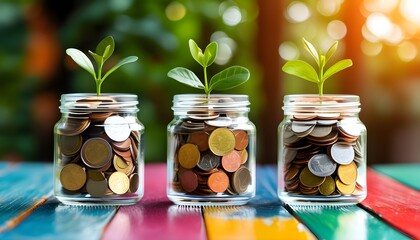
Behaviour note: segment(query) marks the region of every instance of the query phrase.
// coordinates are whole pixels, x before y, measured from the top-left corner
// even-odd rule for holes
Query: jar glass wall
[[[125,205],[134,204],[143,197],[144,162],[143,139],[144,127],[137,118],[137,96],[129,94],[103,94],[99,96],[92,94],[63,94],[61,98],[61,104],[60,108],[62,115],[61,119],[57,122],[54,128],[54,193],[58,200],[66,204],[77,205]]]
[[[364,199],[367,193],[366,184],[366,166],[367,132],[365,126],[359,119],[360,105],[359,97],[352,95],[309,95],[286,95],[284,99],[284,118],[278,128],[279,143],[278,164],[278,194],[281,200],[288,204],[300,204],[345,205],[356,204]]]
[[[168,126],[167,175],[167,194],[170,200],[177,204],[188,205],[239,205],[247,203],[255,194],[255,181],[256,130],[254,124],[248,119],[249,103],[248,96],[242,95],[204,95],[187,94],[174,96],[173,106],[174,118]]]

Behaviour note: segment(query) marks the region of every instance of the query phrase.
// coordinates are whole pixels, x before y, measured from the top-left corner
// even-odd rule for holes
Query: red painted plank
[[[191,239],[206,239],[206,234],[201,209],[197,208],[177,206],[171,203],[166,196],[166,164],[147,164],[145,168],[145,194],[143,198],[137,205],[121,207],[104,232],[103,239],[107,240],[122,239],[180,239],[184,240]]]
[[[401,231],[414,238],[415,239],[420,239],[420,192],[404,185],[390,178],[380,174],[371,169],[368,169],[367,179],[368,189],[368,196],[361,204],[377,213],[382,218]]]

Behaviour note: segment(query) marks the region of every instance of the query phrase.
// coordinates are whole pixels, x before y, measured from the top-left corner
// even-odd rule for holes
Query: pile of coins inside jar
[[[340,114],[332,114],[324,116],[301,116],[295,115],[292,120],[284,125],[283,132],[283,147],[282,151],[285,191],[291,194],[317,195],[324,196],[336,196],[356,194],[362,188],[357,182],[359,164],[364,160],[362,149],[361,127],[357,122],[350,119],[343,118]]]
[[[58,124],[57,129],[57,152],[58,164],[61,170],[58,176],[60,182],[64,193],[73,194],[90,194],[91,197],[99,197],[120,195],[128,193],[135,193],[139,186],[139,176],[137,171],[139,150],[138,150],[141,134],[139,130],[128,120],[124,116],[120,116],[112,111],[112,103],[116,101],[109,97],[92,97],[83,99],[77,101],[64,121]],[[98,110],[103,108],[103,112]],[[90,111],[93,109],[97,111]]]
[[[208,113],[190,112],[187,118],[182,120],[174,129],[174,134],[173,149],[175,149],[174,158],[174,174],[173,185],[176,192],[199,195],[212,195],[221,193],[230,195],[246,193],[251,182],[251,176],[249,168],[247,167],[248,155],[248,131],[241,129],[232,129],[232,122],[229,117],[216,113]]]

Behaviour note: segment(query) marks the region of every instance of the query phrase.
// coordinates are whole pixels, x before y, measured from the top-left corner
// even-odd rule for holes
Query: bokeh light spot
[[[178,2],[174,1],[175,2],[172,2],[166,7],[165,12],[166,15],[169,20],[174,21],[178,21],[185,17],[186,13],[186,9],[184,5]]]
[[[299,55],[299,51],[296,45],[292,42],[287,41],[282,43],[281,43],[278,50],[279,51],[279,55],[285,60],[289,60],[298,59]]]
[[[382,39],[386,39],[392,32],[394,27],[393,24],[388,17],[381,13],[373,13],[367,17],[366,25],[369,31],[377,37]]]
[[[420,25],[420,1],[418,0],[402,0],[400,4],[400,11],[401,13],[407,20],[417,24],[418,25]]]
[[[411,42],[407,41],[402,43],[398,46],[398,54],[401,60],[405,62],[409,62],[415,59],[418,53],[418,50],[416,45]]]
[[[361,44],[361,49],[364,54],[368,56],[376,56],[380,54],[382,50],[383,46],[383,44],[379,42],[375,43],[370,42],[366,40],[363,40]]]
[[[242,19],[242,15],[240,9],[236,6],[232,6],[228,8],[223,12],[223,22],[227,25],[231,26],[235,26],[239,24],[240,23]]]
[[[347,28],[343,21],[336,20],[332,20],[334,21],[329,22],[327,26],[327,30],[328,34],[331,38],[335,40],[339,40],[345,37],[347,33]]]
[[[287,8],[287,16],[290,21],[295,22],[303,22],[307,20],[311,15],[310,11],[308,7],[305,3],[299,2],[291,2]]]
[[[324,16],[332,16],[336,14],[337,14],[340,9],[341,5],[340,0],[319,0],[317,4],[317,8],[318,12]]]

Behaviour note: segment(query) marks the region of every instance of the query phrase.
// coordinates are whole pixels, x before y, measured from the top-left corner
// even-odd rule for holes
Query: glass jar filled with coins
[[[360,104],[359,97],[354,95],[287,95],[284,99],[284,119],[279,126],[278,131],[279,140],[278,167],[279,185],[278,194],[281,200],[288,204],[310,204],[343,205],[357,204],[367,196],[366,181],[366,141],[367,135],[365,125],[359,120]]]
[[[61,104],[60,108],[62,115],[61,119],[57,122],[54,128],[54,193],[58,200],[66,204],[79,205],[125,205],[134,204],[140,200],[143,195],[144,157],[143,146],[143,137],[144,127],[137,118],[138,104],[137,96],[130,94],[103,94],[98,96],[93,94],[63,94],[61,98]]]
[[[239,205],[247,203],[255,194],[255,178],[256,130],[254,124],[248,119],[249,105],[248,95],[202,95],[186,94],[174,96],[173,104],[174,118],[168,126],[167,177],[167,193],[170,200],[177,204],[190,205]]]

